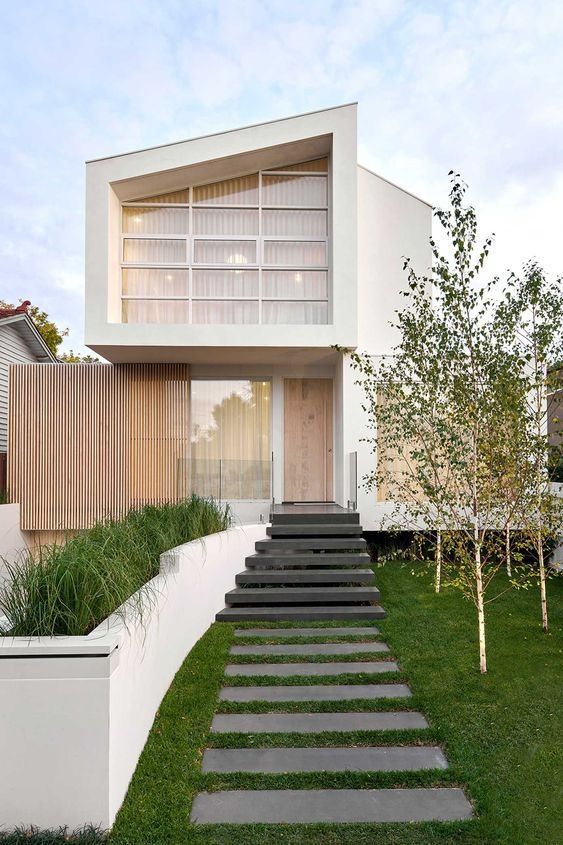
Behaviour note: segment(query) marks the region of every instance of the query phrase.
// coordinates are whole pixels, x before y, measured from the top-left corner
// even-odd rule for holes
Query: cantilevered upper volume
[[[333,344],[354,347],[358,339],[358,230],[356,104],[352,104],[88,162],[87,167],[86,304],[86,343],[111,361],[282,362],[289,353],[302,362],[328,359]]]

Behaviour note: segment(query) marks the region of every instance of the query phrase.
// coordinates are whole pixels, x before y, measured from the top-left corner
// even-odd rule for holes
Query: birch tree
[[[488,592],[503,557],[498,548],[499,533],[508,525],[522,499],[518,491],[507,504],[507,469],[501,455],[510,453],[510,426],[504,425],[507,419],[520,417],[525,390],[512,342],[520,304],[518,297],[495,298],[497,279],[482,283],[482,271],[491,247],[492,237],[477,246],[477,223],[474,208],[464,206],[466,187],[453,173],[449,209],[435,212],[449,243],[444,255],[435,240],[431,240],[433,267],[430,276],[418,275],[408,261],[404,262],[408,280],[404,308],[397,313],[398,344],[388,359],[374,361],[364,355],[352,352],[352,362],[360,374],[359,380],[364,388],[372,445],[376,453],[376,470],[364,480],[368,488],[386,489],[395,504],[391,521],[398,529],[431,530],[436,538],[436,568],[435,589],[439,589],[442,570],[449,570],[449,581],[476,604],[480,671],[486,672],[485,604],[496,597]]]

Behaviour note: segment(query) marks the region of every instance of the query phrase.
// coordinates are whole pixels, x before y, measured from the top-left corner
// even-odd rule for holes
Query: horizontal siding
[[[176,500],[184,495],[183,471],[189,451],[189,370],[186,364],[154,365],[36,364],[15,366],[10,370],[9,489],[10,500],[20,502],[22,529],[36,531],[57,531],[87,528],[98,520],[121,517],[130,508]]]
[[[8,403],[8,393],[9,365],[17,363],[36,362],[35,358],[18,332],[12,325],[0,326],[0,452],[5,452],[7,447]]]

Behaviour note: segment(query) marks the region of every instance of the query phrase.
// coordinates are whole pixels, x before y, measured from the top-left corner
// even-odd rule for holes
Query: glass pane
[[[124,233],[145,234],[187,234],[189,230],[189,213],[187,209],[175,208],[156,208],[124,207],[122,222]]]
[[[192,282],[193,286],[193,296],[219,297],[230,296],[258,296],[258,270],[232,270],[194,269]]]
[[[320,299],[327,298],[328,292],[327,273],[323,271],[269,271],[263,271],[263,297],[276,297],[300,299]]]
[[[301,206],[327,206],[327,178],[320,176],[305,176],[263,175],[263,194],[262,201],[264,205]]]
[[[217,235],[258,235],[258,209],[219,209],[195,208],[193,214],[194,234]]]
[[[320,159],[312,160],[291,165],[286,165],[274,168],[270,168],[270,170],[288,171],[313,172],[328,172],[328,158],[325,157]]]
[[[271,384],[267,381],[229,380],[191,380],[191,458],[186,469],[189,479],[188,489],[201,495],[210,494],[227,499],[268,499],[270,495],[270,416]]]
[[[177,203],[188,204],[188,189],[186,188],[178,191],[156,196],[144,197],[130,201],[150,203]]]
[[[235,265],[256,264],[256,241],[202,240],[196,240],[194,243],[194,262],[201,264],[231,264]]]
[[[179,300],[171,301],[155,300],[122,300],[122,323],[148,324],[153,323],[189,323],[189,302]]]
[[[194,300],[192,304],[192,322],[200,324],[253,324],[258,322],[258,302],[253,301],[205,300]]]
[[[280,302],[264,301],[262,304],[262,322],[269,324],[326,324],[328,312],[327,303],[323,302]]]
[[[326,246],[326,242],[272,241],[264,241],[264,263],[270,265],[321,266],[327,264]]]
[[[137,296],[188,296],[188,270],[144,268],[142,269],[123,269],[122,274],[122,295]]]
[[[185,263],[187,259],[186,252],[186,241],[178,239],[172,240],[150,239],[124,239],[124,261],[134,263]]]
[[[263,214],[263,234],[270,235],[292,236],[293,235],[315,237],[323,237],[327,235],[327,211],[307,210],[264,209]]]
[[[241,177],[194,188],[194,203],[200,203],[235,205],[258,205],[258,173],[253,175]]]

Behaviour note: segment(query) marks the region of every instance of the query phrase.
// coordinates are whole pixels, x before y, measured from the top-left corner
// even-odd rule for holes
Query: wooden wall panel
[[[12,366],[10,374],[9,433],[9,466],[8,487],[10,500],[21,503],[21,529],[58,531],[85,528],[106,517],[119,517],[132,507],[178,499],[181,486],[178,471],[189,450],[189,370],[186,364],[156,365],[142,364],[132,365],[76,364],[36,365]]]

